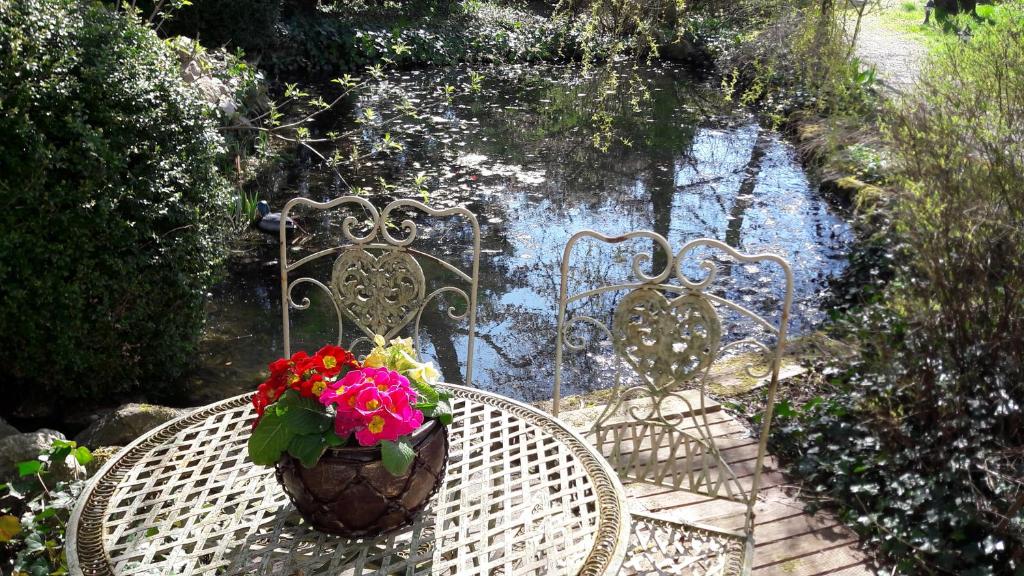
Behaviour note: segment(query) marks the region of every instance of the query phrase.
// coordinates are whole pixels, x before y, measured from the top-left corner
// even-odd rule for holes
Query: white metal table
[[[312,575],[541,574],[616,575],[625,554],[630,524],[622,487],[611,468],[579,436],[540,410],[498,395],[454,385],[444,385],[452,392],[455,420],[450,429],[450,451],[446,478],[438,493],[413,525],[393,535],[365,541],[351,541],[312,531],[302,521],[274,477],[273,469],[253,465],[248,459],[246,445],[254,416],[249,394],[231,398],[164,425],[133,443],[108,462],[86,488],[67,528],[67,554],[72,575],[228,575],[239,574]]]

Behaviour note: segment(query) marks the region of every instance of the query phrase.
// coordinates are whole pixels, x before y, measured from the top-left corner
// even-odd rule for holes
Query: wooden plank
[[[808,513],[794,488],[780,471],[775,457],[766,454],[761,490],[755,509],[755,539],[754,574],[761,576],[857,576],[873,574],[867,555],[856,548],[858,539],[855,533],[841,524],[835,516],[823,511]],[[673,520],[711,525],[726,530],[741,530],[745,522],[746,506],[743,502],[634,481],[625,481],[631,510],[647,511]],[[724,411],[717,409],[687,420],[689,430],[706,423],[711,439],[745,491],[750,490],[757,454],[757,442],[750,430]],[[629,428],[621,446],[636,450],[637,461],[631,466],[633,470],[644,470],[653,457],[661,465],[666,465],[670,457],[679,458],[683,450],[674,451],[666,446],[651,446],[651,435],[643,434],[634,447]],[[702,472],[702,464],[695,459],[694,472]]]
[[[830,569],[809,576],[875,576],[879,574],[884,574],[887,576],[892,573],[888,571],[883,572],[876,570],[873,564],[869,561],[864,561],[859,563],[840,568]]]
[[[820,549],[813,553],[790,557],[768,565],[755,566],[752,572],[755,576],[831,576],[838,573],[847,576],[874,575],[870,563],[864,554],[848,544],[838,544],[828,549]],[[754,561],[756,565],[760,560],[761,554],[755,550]]]
[[[791,571],[804,564],[819,565],[834,556],[840,561],[826,563],[840,566],[865,559],[853,555],[854,551],[852,545],[858,542],[857,536],[849,532],[824,530],[820,533],[812,533],[777,541],[761,546],[756,546],[757,533],[755,529],[755,548],[754,568],[763,568],[776,565],[789,564]]]
[[[800,537],[811,536],[828,540],[844,540],[855,539],[856,535],[844,526],[832,514],[820,513],[812,515],[804,513],[800,513],[790,516],[759,524],[755,523],[755,545],[762,547]]]

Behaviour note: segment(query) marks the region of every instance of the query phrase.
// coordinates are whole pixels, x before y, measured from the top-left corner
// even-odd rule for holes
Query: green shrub
[[[810,3],[799,0],[775,0],[764,3],[771,6],[774,16],[764,25],[737,36],[732,44],[720,42],[718,63],[725,73],[723,86],[731,97],[745,105],[754,105],[781,120],[798,111],[810,111],[826,117],[851,116],[860,119],[872,116],[877,104],[874,95],[876,77],[873,66],[854,58],[845,13],[836,11],[836,5],[823,0]]]
[[[283,19],[277,44],[263,62],[272,75],[308,81],[310,77],[329,78],[345,73],[361,74],[369,66],[380,64],[403,68],[450,65],[461,62],[491,63],[553,60],[576,50],[575,39],[550,20],[536,15],[527,10],[487,2],[470,11],[442,15],[425,10],[423,1],[397,6],[372,6],[357,10],[339,3],[323,7],[317,14],[299,14]]]
[[[203,300],[221,254],[217,234],[226,212],[227,186],[216,170],[221,141],[206,107],[180,79],[176,61],[151,30],[102,6],[73,0],[0,0],[0,207],[0,348],[3,352],[0,389],[9,401],[31,395],[51,398],[49,404],[63,406],[66,399],[101,396],[143,387],[149,394],[164,391],[181,376],[192,356],[203,321]]]
[[[830,401],[812,403],[795,419],[783,418],[775,441],[789,452],[811,485],[837,499],[849,520],[883,550],[903,573],[1024,574],[1024,285],[1024,68],[1024,5],[1014,1],[1012,15],[992,26],[975,26],[971,41],[950,40],[931,60],[916,91],[890,113],[888,131],[903,190],[894,209],[893,238],[897,253],[895,275],[879,300],[856,317],[863,346],[860,362],[837,380],[838,392]]]

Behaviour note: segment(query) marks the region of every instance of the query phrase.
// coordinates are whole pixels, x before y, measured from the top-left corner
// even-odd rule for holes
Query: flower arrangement
[[[375,347],[363,361],[359,362],[350,351],[338,346],[327,345],[311,356],[301,351],[271,363],[269,379],[260,384],[252,400],[257,416],[248,445],[250,460],[259,465],[275,465],[286,452],[309,468],[315,466],[326,450],[355,441],[360,446],[380,446],[384,467],[394,476],[405,474],[415,456],[408,437],[428,419],[435,419],[446,426],[452,422],[448,393],[434,388],[440,375],[431,363],[418,361],[410,339],[394,339],[389,342],[379,335],[374,338]]]

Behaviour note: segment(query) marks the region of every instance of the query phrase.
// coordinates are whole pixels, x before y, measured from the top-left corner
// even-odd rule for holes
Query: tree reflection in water
[[[396,105],[403,97],[414,102],[421,116],[402,125],[366,128],[355,144],[366,150],[386,134],[404,145],[400,154],[377,155],[356,167],[342,163],[338,168],[353,185],[372,188],[371,201],[382,207],[395,193],[382,193],[378,178],[408,190],[417,174],[425,178],[433,207],[464,204],[478,215],[483,234],[474,384],[524,400],[538,400],[550,396],[554,347],[555,312],[562,247],[574,231],[589,228],[613,235],[636,229],[653,229],[677,246],[700,235],[718,238],[743,251],[772,251],[790,260],[796,274],[796,294],[792,328],[798,333],[822,318],[817,305],[825,278],[842,270],[849,230],[809,185],[791,147],[744,112],[725,106],[719,92],[675,67],[661,66],[641,71],[652,98],[635,109],[628,93],[614,95],[605,105],[615,116],[616,134],[629,142],[602,152],[593,147],[591,121],[596,83],[571,66],[525,66],[505,68],[476,68],[486,76],[481,93],[462,91],[448,100],[440,87],[465,85],[468,68],[396,73],[385,80],[389,88],[354,102],[351,113],[335,120],[343,127],[364,108]],[[281,353],[279,303],[274,246],[266,245],[248,262],[234,262],[228,278],[213,294],[203,368],[197,377],[197,401],[251,389],[264,365]],[[433,357],[447,380],[460,381],[464,373],[465,327],[446,318],[447,303],[438,300],[423,316],[424,353]],[[572,268],[573,281],[595,286],[626,277],[632,252],[647,251],[654,269],[664,266],[668,258],[648,242],[602,249],[592,246]],[[342,193],[338,178],[322,167],[298,161],[267,189],[275,208],[297,193],[324,200]],[[772,275],[722,261],[720,292],[757,309],[778,297]],[[308,347],[331,338],[333,315],[327,302],[314,300],[312,308],[294,319]],[[300,222],[318,241],[338,237],[338,218],[324,214]],[[461,255],[467,244],[440,225],[429,248]],[[565,383],[565,394],[608,386],[595,371]],[[603,359],[594,357],[587,361],[598,367]]]

